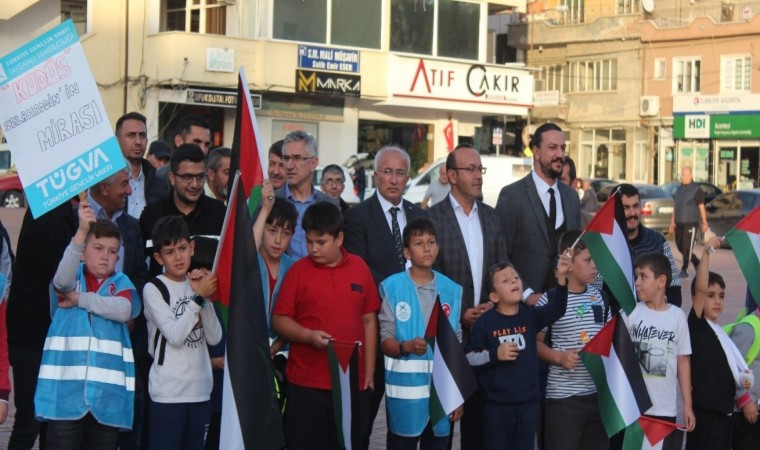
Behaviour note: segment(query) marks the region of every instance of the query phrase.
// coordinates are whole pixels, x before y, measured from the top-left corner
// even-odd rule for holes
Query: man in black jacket
[[[129,163],[130,167],[129,181],[132,191],[128,201],[127,210],[132,217],[139,219],[141,213],[145,206],[167,195],[168,191],[166,184],[156,177],[156,168],[144,157],[147,144],[147,136],[146,117],[136,112],[130,112],[120,117],[116,122],[115,133],[123,154]]]
[[[172,189],[166,196],[147,206],[140,217],[140,226],[142,235],[146,242],[146,256],[150,257],[149,276],[154,277],[162,272],[161,266],[153,259],[153,245],[148,240],[152,234],[153,227],[160,218],[172,215],[181,215],[188,225],[191,235],[218,236],[221,232],[226,209],[223,203],[204,194],[204,188],[206,173],[203,152],[196,144],[182,144],[174,152],[171,158],[169,177]]]

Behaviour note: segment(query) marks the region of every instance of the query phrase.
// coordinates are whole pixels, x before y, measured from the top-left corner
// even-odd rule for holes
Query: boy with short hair
[[[635,287],[639,301],[628,319],[628,327],[635,350],[638,357],[646,386],[653,405],[645,414],[666,421],[675,422],[677,413],[676,396],[676,383],[680,386],[683,403],[683,414],[685,421],[686,431],[692,431],[696,422],[692,406],[691,366],[688,356],[692,353],[688,326],[684,314],[679,307],[666,303],[665,292],[671,281],[672,271],[667,257],[657,252],[650,252],[642,255],[634,261]]]
[[[688,317],[688,325],[692,350],[690,361],[692,369],[693,406],[696,422],[693,432],[688,434],[686,446],[687,450],[703,449],[708,450],[729,450],[732,445],[732,416],[737,389],[750,389],[749,370],[741,354],[717,321],[724,308],[725,282],[721,276],[709,270],[710,252],[719,247],[721,239],[714,236],[705,245],[703,255],[691,288],[693,305]]]
[[[540,358],[549,364],[545,408],[546,420],[544,429],[546,447],[553,450],[607,449],[609,441],[601,419],[598,403],[596,387],[587,369],[579,357],[579,352],[604,326],[611,316],[609,304],[603,294],[591,285],[597,273],[597,268],[585,243],[578,239],[581,234],[580,230],[571,230],[562,234],[559,241],[559,252],[576,242],[567,274],[567,287],[568,295],[566,313],[550,327],[543,330],[538,334],[538,353]],[[556,288],[543,294],[537,305],[544,305],[557,295]],[[551,348],[543,342],[549,330],[551,335]]]
[[[253,227],[253,234],[258,252],[258,259],[266,312],[270,342],[270,354],[273,358],[285,345],[285,340],[277,336],[272,327],[272,312],[280,289],[287,272],[295,261],[286,252],[294,232],[298,217],[298,213],[294,205],[285,199],[274,197],[274,188],[269,180],[264,180],[262,189],[261,208]]]
[[[541,307],[522,304],[523,287],[519,275],[511,264],[501,263],[494,265],[489,272],[491,291],[488,298],[497,304],[478,319],[472,329],[466,349],[468,360],[478,373],[480,385],[484,392],[485,404],[483,415],[484,421],[484,446],[485,450],[522,449],[533,448],[535,439],[539,395],[538,362],[536,339],[538,332],[564,315],[567,302],[567,274],[570,266],[571,256],[569,250],[560,254],[556,275],[557,281],[557,298]]]
[[[305,212],[302,222],[306,237],[308,256],[297,261],[288,272],[273,310],[272,322],[274,330],[291,344],[286,372],[289,384],[283,425],[288,450],[321,448],[330,449],[338,447],[337,425],[334,420],[331,392],[332,388],[326,348],[330,340],[340,343],[361,342],[359,380],[359,388],[365,398],[368,390],[372,388],[377,340],[377,312],[380,304],[373,278],[365,262],[341,247],[343,240],[343,221],[338,207],[329,202],[319,202],[310,206]],[[362,430],[363,435],[370,430]]]
[[[83,200],[78,207],[79,226],[58,267],[50,289],[50,308],[52,319],[44,347],[35,397],[35,412],[38,420],[47,421],[46,443],[48,448],[116,448],[120,429],[131,429],[134,409],[134,384],[135,370],[127,321],[137,316],[140,310],[140,300],[131,281],[122,272],[114,272],[120,245],[119,227],[107,220],[95,220],[95,215],[87,202]]]
[[[206,300],[216,289],[217,281],[215,275],[204,269],[189,270],[194,247],[187,225],[180,216],[167,216],[157,221],[152,234],[155,260],[164,267],[164,273],[147,283],[144,289],[145,315],[148,320],[149,350],[154,359],[149,375],[150,410],[149,444],[152,449],[202,449],[212,410],[210,399],[212,387],[212,370],[206,344],[215,345],[222,339],[222,330],[212,305]]]
[[[379,287],[383,302],[379,317],[381,346],[385,356],[386,406],[388,422],[387,449],[416,449],[419,441],[421,450],[435,449],[446,450],[448,446],[451,423],[458,420],[463,412],[461,406],[448,417],[431,424],[429,413],[429,398],[432,379],[433,352],[424,339],[429,319],[438,298],[450,324],[461,341],[461,327],[459,323],[462,289],[458,284],[432,269],[438,253],[437,235],[434,224],[428,218],[416,218],[407,223],[403,233],[404,257],[412,263],[408,270],[386,278]],[[403,395],[405,388],[420,389],[421,395],[413,399]]]

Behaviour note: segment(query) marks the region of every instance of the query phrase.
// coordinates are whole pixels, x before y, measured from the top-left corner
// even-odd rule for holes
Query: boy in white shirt
[[[198,269],[188,272],[194,248],[187,225],[180,216],[168,216],[159,220],[153,229],[154,259],[165,268],[163,273],[146,284],[144,290],[145,315],[148,321],[149,350],[154,359],[149,375],[150,410],[149,443],[151,448],[170,450],[203,449],[205,434],[209,424],[212,408],[210,397],[212,386],[212,370],[206,344],[216,345],[222,338],[222,329],[212,306],[206,299],[216,290],[216,276],[205,269]]]

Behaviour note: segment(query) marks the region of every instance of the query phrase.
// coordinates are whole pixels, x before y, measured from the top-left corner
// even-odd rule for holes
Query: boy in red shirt
[[[369,269],[363,260],[342,248],[344,233],[341,213],[337,206],[327,202],[318,202],[306,209],[302,222],[305,233],[309,257],[300,259],[291,267],[285,278],[272,314],[272,324],[276,332],[290,343],[290,352],[286,370],[289,383],[286,408],[283,422],[288,450],[313,449],[339,449],[337,429],[334,419],[331,392],[332,387],[326,349],[328,341],[348,343],[361,342],[360,358],[359,387],[363,394],[373,387],[377,341],[377,312],[380,307],[379,296]],[[361,402],[362,407],[370,405],[367,399]],[[367,395],[360,395],[362,401]],[[362,430],[363,435],[370,430]]]

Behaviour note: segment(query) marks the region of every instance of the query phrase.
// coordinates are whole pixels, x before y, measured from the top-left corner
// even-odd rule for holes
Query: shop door
[[[738,189],[750,189],[759,187],[760,175],[760,147],[756,146],[752,147],[746,147],[742,146],[740,150],[739,172],[740,172],[738,185],[737,186]]]
[[[738,177],[738,165],[737,163],[738,147],[734,145],[733,146],[719,145],[718,150],[718,161],[715,179],[715,184],[725,192],[732,190],[736,188],[736,181]]]

